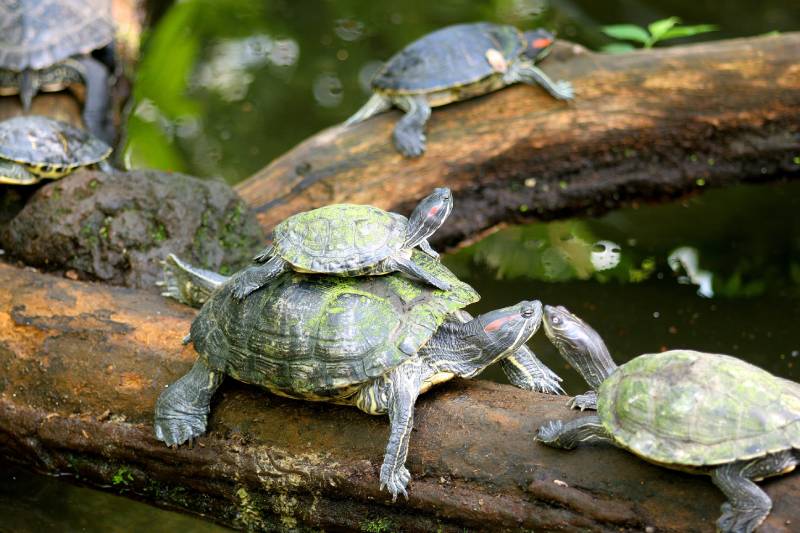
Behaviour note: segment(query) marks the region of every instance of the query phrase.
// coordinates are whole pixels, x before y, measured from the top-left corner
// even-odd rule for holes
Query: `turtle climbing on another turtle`
[[[590,326],[564,308],[545,306],[545,332],[563,356],[593,388],[593,392],[582,396],[577,406],[598,410],[598,414],[569,421],[550,421],[539,429],[537,440],[556,448],[571,449],[581,442],[607,442],[625,449],[646,460],[662,466],[692,473],[707,474],[728,499],[722,506],[717,526],[721,532],[752,532],[768,516],[772,506],[770,498],[753,481],[790,472],[800,461],[800,384],[777,377],[759,368],[731,356],[687,350],[677,350],[641,355],[618,367],[614,364],[602,339]]]
[[[517,82],[540,85],[559,101],[573,99],[572,85],[565,81],[554,82],[535,64],[547,55],[554,41],[554,36],[543,29],[522,32],[513,26],[481,22],[449,26],[431,33],[413,42],[391,58],[373,78],[371,84],[374,93],[367,103],[345,122],[346,125],[355,124],[396,106],[407,113],[396,125],[393,135],[395,146],[406,157],[420,157],[426,149],[424,129],[431,112],[431,108],[485,94]]]
[[[284,272],[261,290],[240,301],[232,295],[235,277],[215,289],[192,324],[189,338],[200,355],[191,370],[163,392],[156,402],[154,428],[156,437],[169,445],[178,445],[205,433],[211,398],[226,374],[286,397],[354,406],[369,414],[390,416],[390,433],[380,474],[381,487],[386,486],[394,499],[400,493],[407,495],[406,487],[411,477],[405,465],[413,421],[414,404],[419,394],[455,376],[471,378],[492,363],[517,354],[517,350],[537,331],[541,320],[541,304],[537,301],[524,301],[512,306],[486,313],[464,323],[451,314],[478,299],[478,294],[431,257],[414,249],[412,259],[430,275],[447,281],[451,288],[444,291],[410,281],[398,273],[387,275],[349,278]]]
[[[284,271],[293,270],[300,272],[326,274],[344,277],[385,274],[398,271],[443,290],[448,290],[449,284],[420,268],[411,258],[411,250],[418,246],[430,256],[438,258],[438,254],[432,249],[426,239],[440,227],[451,212],[453,205],[452,194],[448,188],[438,188],[420,202],[409,218],[368,205],[334,204],[291,216],[273,228],[273,243],[254,258],[255,263],[242,271],[233,282],[233,295],[241,299],[262,287]]]
[[[68,174],[77,168],[97,164],[106,172],[112,169],[105,160],[111,154],[111,148],[105,143],[88,132],[66,123],[42,116],[20,116],[0,122],[0,183],[18,185],[32,185],[44,178],[56,179]]]
[[[109,119],[110,91],[109,79],[114,67],[114,52],[113,48],[114,28],[109,0],[24,0],[17,2],[0,2],[0,95],[19,94],[25,111],[29,110],[34,96],[40,91],[59,91],[74,83],[82,84],[87,88],[83,109],[83,120],[88,130],[110,144],[115,136]]]

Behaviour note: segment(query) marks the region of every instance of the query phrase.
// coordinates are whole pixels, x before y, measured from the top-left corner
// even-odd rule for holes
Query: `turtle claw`
[[[385,486],[392,497],[392,502],[396,501],[398,494],[402,494],[408,501],[408,494],[406,488],[411,478],[410,473],[405,466],[400,466],[394,471],[389,465],[385,464],[381,466],[380,483],[380,490],[383,490]]]
[[[578,409],[582,412],[588,409],[593,410],[597,410],[597,394],[593,391],[586,392],[588,393],[577,395],[568,401],[567,406],[571,409]]]
[[[717,522],[717,530],[723,533],[749,533],[755,530],[765,519],[771,509],[768,507],[765,509],[759,506],[744,508],[736,508],[726,501],[721,507],[722,514]]]
[[[419,157],[426,151],[426,137],[424,133],[405,130],[397,131],[396,129],[394,137],[395,144],[397,148],[404,156],[414,158]]]
[[[205,417],[190,417],[184,415],[179,418],[162,416],[156,417],[154,425],[154,432],[157,440],[164,442],[169,447],[175,449],[186,442],[191,446],[195,438],[200,436],[205,433],[206,427]]]

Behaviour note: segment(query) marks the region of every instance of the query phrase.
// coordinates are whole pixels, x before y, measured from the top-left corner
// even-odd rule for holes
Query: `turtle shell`
[[[416,283],[398,274],[371,277],[349,278],[308,275],[289,271],[241,301],[232,296],[232,283],[223,284],[209,299],[191,325],[191,338],[196,349],[212,369],[222,371],[241,381],[265,387],[277,393],[297,398],[334,401],[352,394],[362,384],[391,370],[420,349],[440,326],[448,314],[478,300],[479,296],[470,286],[460,281],[441,263],[415,250],[413,260],[431,274],[452,284],[452,290],[443,291]]]
[[[709,466],[749,459],[788,449],[800,447],[800,385],[777,377],[759,368],[731,356],[684,350],[674,350],[662,353],[642,355],[623,365],[604,381],[598,391],[598,413],[605,427],[620,445],[648,460],[666,465]]]
[[[426,93],[472,84],[498,72],[497,67],[490,62],[487,52],[494,49],[501,54],[506,63],[514,62],[525,49],[524,35],[513,26],[482,22],[478,23],[453,25],[433,32],[408,45],[390,59],[371,81],[374,89],[397,94]]]
[[[62,175],[71,169],[96,163],[106,158],[111,153],[111,148],[103,142],[86,131],[60,121],[41,116],[20,116],[0,122],[0,157],[26,165],[34,173],[48,177]]]
[[[84,54],[103,47],[112,42],[114,32],[109,0],[19,0],[0,3],[0,68],[21,71],[27,68],[40,69],[51,66],[73,55]]]
[[[297,214],[281,222],[274,230],[274,252],[292,265],[296,270],[319,273],[337,273],[361,270],[375,264],[401,249],[405,241],[407,228],[407,219],[400,215],[384,211],[373,206],[346,204],[336,204]]]

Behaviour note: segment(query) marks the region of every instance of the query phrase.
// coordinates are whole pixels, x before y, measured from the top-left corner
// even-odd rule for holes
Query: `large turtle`
[[[273,228],[273,243],[254,258],[255,263],[244,270],[234,281],[234,296],[241,298],[262,287],[282,272],[292,269],[296,271],[340,276],[379,275],[397,271],[444,290],[449,288],[448,283],[429,274],[411,259],[411,250],[417,246],[433,257],[438,257],[426,239],[439,228],[452,210],[452,196],[449,188],[437,188],[417,206],[408,220],[401,215],[366,205],[334,204],[291,216]]]
[[[369,414],[389,414],[391,427],[389,440],[380,474],[381,487],[387,486],[393,497],[405,492],[410,475],[405,465],[416,397],[433,385],[457,376],[471,378],[495,361],[519,356],[518,349],[536,332],[541,320],[541,304],[536,300],[486,313],[464,323],[452,314],[479,297],[472,288],[461,282],[436,260],[416,250],[413,260],[430,274],[448,281],[452,289],[444,291],[413,283],[397,273],[384,276],[347,278],[285,272],[264,288],[241,301],[232,295],[233,282],[222,283],[211,295],[192,324],[189,338],[200,355],[191,370],[161,394],[155,406],[155,436],[169,445],[178,445],[205,432],[211,397],[226,374],[244,382],[259,385],[279,395],[300,399],[352,405]]]
[[[66,123],[42,116],[23,116],[13,118],[0,122],[0,183],[20,185],[31,185],[45,178],[55,179],[62,177],[79,167],[100,164],[107,172],[111,167],[104,161],[111,152],[111,148],[102,141],[86,131]]]
[[[390,59],[372,80],[373,95],[362,108],[346,121],[346,125],[354,124],[396,106],[407,113],[394,128],[393,138],[397,149],[407,157],[418,157],[425,151],[425,125],[430,116],[431,108],[481,95],[518,82],[541,85],[555,98],[563,100],[573,99],[573,90],[570,83],[565,81],[554,82],[534,64],[546,56],[554,40],[554,35],[542,29],[523,32],[512,26],[481,22],[449,26],[431,33],[411,43]]]
[[[109,0],[21,0],[0,3],[0,94],[19,94],[25,110],[29,110],[33,98],[39,90],[50,91],[61,90],[74,83],[84,84],[86,88],[83,116],[86,126],[95,135],[111,143],[113,134],[108,116],[110,100],[109,76],[113,65],[113,44],[114,30]],[[91,56],[94,50],[98,59]]]
[[[598,414],[567,422],[551,421],[541,427],[537,439],[550,446],[569,449],[584,441],[609,442],[626,449],[646,460],[669,468],[710,475],[714,483],[728,497],[716,526],[723,532],[751,532],[764,520],[771,510],[771,499],[752,481],[789,472],[800,462],[800,384],[779,378],[759,368],[731,356],[687,350],[677,350],[641,355],[618,367],[614,364],[602,339],[591,327],[562,307],[546,306],[544,322],[547,336],[593,388],[592,392],[581,396],[576,404],[582,408],[597,408]]]

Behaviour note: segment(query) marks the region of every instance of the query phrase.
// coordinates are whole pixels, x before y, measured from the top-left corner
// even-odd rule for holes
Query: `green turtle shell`
[[[45,177],[60,177],[78,167],[94,164],[106,158],[112,149],[102,141],[86,131],[60,121],[41,116],[20,116],[0,122],[0,158],[23,164],[33,173]]]
[[[431,274],[452,284],[452,290],[444,291],[416,283],[398,274],[371,277],[345,278],[287,272],[241,301],[233,297],[231,282],[221,286],[206,303],[192,324],[191,339],[200,355],[212,369],[224,372],[243,382],[263,386],[278,394],[303,399],[334,401],[351,396],[360,385],[395,368],[422,347],[450,313],[478,300],[478,294],[438,262],[423,253],[415,251],[413,260]]]
[[[53,65],[71,56],[88,53],[112,42],[114,32],[109,0],[21,0],[14,2],[0,2],[0,68],[17,71],[28,69],[42,69]]]
[[[759,368],[731,356],[684,350],[674,350],[662,353],[642,355],[623,365],[604,381],[598,391],[598,413],[605,427],[620,445],[648,460],[667,465],[681,465],[693,467],[709,466],[749,459],[788,449],[800,447],[800,384],[779,378]]]
[[[372,88],[394,94],[428,93],[472,84],[498,73],[487,58],[487,52],[492,49],[497,50],[508,63],[514,62],[525,49],[524,35],[513,26],[482,22],[450,26],[431,33],[410,44],[391,58],[372,80]]]
[[[274,230],[273,251],[293,266],[295,270],[319,273],[357,272],[368,268],[401,249],[405,241],[407,230],[407,219],[400,215],[384,211],[372,206],[345,204],[336,204],[297,214],[280,223]]]

